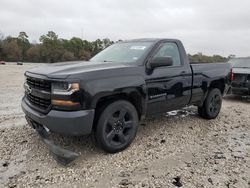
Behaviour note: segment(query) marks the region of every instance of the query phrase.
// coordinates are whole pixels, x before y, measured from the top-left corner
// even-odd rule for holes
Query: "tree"
[[[107,38],[106,38],[102,40],[103,46],[103,48],[106,48],[111,45],[115,43],[114,42]]]
[[[27,36],[26,32],[20,32],[18,38],[21,42],[29,43],[28,38],[28,34]]]
[[[188,57],[191,62],[198,62],[203,63],[201,62],[208,63],[220,62],[224,62],[228,61],[228,58],[223,57],[219,55],[207,56],[202,54],[202,53],[198,53],[193,55],[188,54]]]
[[[92,42],[92,54],[91,55],[93,56],[100,52],[102,49],[103,51],[103,44],[102,40],[98,39],[96,41]]]
[[[7,61],[19,61],[21,55],[21,51],[17,43],[17,41],[13,40],[9,42],[6,41],[4,44],[3,49],[3,54],[5,54],[5,57]]]
[[[75,57],[78,59],[80,58],[80,51],[83,50],[84,50],[84,45],[82,39],[76,37],[72,37],[74,38],[70,39],[69,43],[71,52],[73,52]]]
[[[23,61],[26,59],[26,51],[30,48],[30,44],[28,39],[28,35],[24,32],[20,32],[18,37],[17,38],[17,42],[19,47],[21,51],[21,55],[20,60]]]
[[[92,43],[86,40],[81,41],[83,42],[83,48],[85,51],[92,52],[93,46],[92,48]]]
[[[0,41],[3,41],[4,39],[4,34],[0,32]]]
[[[75,60],[75,58],[74,53],[67,51],[66,50],[63,54],[62,59],[62,61],[70,61]]]
[[[23,60],[33,62],[57,62],[61,61],[84,60],[89,60],[93,56],[114,43],[114,42],[107,38],[102,39],[98,39],[94,41],[83,40],[77,37],[72,37],[70,40],[58,38],[58,35],[52,31],[48,31],[47,35],[43,35],[39,38],[40,42],[39,45],[35,42],[30,43],[28,39],[28,35],[23,31],[19,33],[18,37],[13,37],[9,36],[5,38],[3,34],[0,33],[0,59],[7,61],[14,61]],[[227,58],[219,55],[215,55],[211,56],[205,55],[200,52],[194,55],[188,54],[189,60],[195,62],[205,62],[209,63],[218,62],[226,62],[228,59],[236,57],[233,55],[228,56]],[[119,42],[123,40],[119,40]]]
[[[40,42],[45,42],[49,40],[52,41],[57,41],[58,39],[58,35],[56,35],[56,33],[52,31],[47,31],[49,32],[45,35],[42,35],[40,38]]]
[[[3,43],[4,37],[3,33],[0,33],[0,61],[3,57]]]
[[[232,54],[231,53],[228,57],[228,59],[231,59],[236,58],[236,55]]]
[[[48,31],[47,35],[42,35],[39,39],[40,43],[38,44],[35,42],[30,43],[27,33],[23,31],[19,33],[18,37],[13,37],[9,36],[5,38],[0,36],[0,58],[7,59],[13,59],[25,61],[40,62],[56,62],[61,61],[84,60],[88,60],[94,55],[114,43],[114,42],[107,38],[102,39],[98,39],[94,41],[83,40],[77,37],[73,37],[69,40],[65,39],[60,39],[56,33],[52,31]],[[16,49],[12,52],[5,50],[11,48]],[[18,46],[17,48],[16,43]]]
[[[63,47],[55,32],[51,31],[49,31],[47,35],[43,35],[40,37],[40,41],[42,44],[41,53],[41,57],[43,61],[49,62],[51,63],[60,61],[62,58],[63,52],[64,54]]]
[[[91,57],[91,52],[83,50],[81,50],[79,54],[80,58],[79,56],[79,59],[82,60],[88,61]]]
[[[32,45],[27,51],[27,55],[26,53],[28,61],[33,62],[40,62],[41,60],[41,53],[40,55],[41,51],[41,46],[37,44]]]

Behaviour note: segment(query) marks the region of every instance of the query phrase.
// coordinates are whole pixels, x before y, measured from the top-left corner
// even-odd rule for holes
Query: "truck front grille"
[[[51,102],[51,100],[47,99],[45,99],[35,96],[31,94],[26,94],[28,101],[33,105],[44,110],[45,110],[50,106]]]
[[[234,74],[234,80],[232,81],[239,82],[245,82],[247,77],[247,75],[241,74]]]
[[[40,90],[49,91],[50,93],[51,89],[51,82],[47,80],[39,79],[35,78],[27,77],[26,81],[28,85],[32,88],[34,88]]]
[[[26,79],[26,82],[30,89],[26,90],[25,93],[27,101],[37,110],[41,112],[46,112],[49,108],[51,104],[51,100],[49,96],[51,92],[51,81],[48,80],[35,77],[31,77],[29,75]]]

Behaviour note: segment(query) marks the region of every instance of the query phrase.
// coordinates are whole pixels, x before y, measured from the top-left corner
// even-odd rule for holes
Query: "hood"
[[[233,68],[233,73],[238,74],[250,74],[250,68],[235,68],[237,67]]]
[[[108,62],[97,62],[78,61],[74,62],[63,62],[59,63],[47,64],[40,66],[38,66],[27,71],[28,72],[33,74],[37,74],[46,76],[49,78],[60,78],[64,79],[68,77],[73,74],[77,74],[82,73],[108,69],[114,69],[118,68],[127,67],[128,65],[120,63]]]

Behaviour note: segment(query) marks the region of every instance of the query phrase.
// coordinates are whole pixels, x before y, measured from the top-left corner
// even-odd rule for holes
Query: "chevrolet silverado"
[[[24,84],[25,94],[22,100],[22,107],[28,122],[41,136],[59,162],[67,164],[79,155],[75,152],[64,149],[53,142],[49,137],[49,132],[55,132],[60,134],[78,136],[92,134],[97,145],[105,151],[111,153],[122,151],[130,145],[136,136],[139,123],[145,116],[175,110],[190,105],[198,106],[198,114],[205,119],[213,119],[217,117],[220,111],[222,103],[222,96],[227,92],[231,82],[231,67],[229,63],[213,63],[190,64],[183,46],[179,40],[169,39],[137,39],[116,43],[100,52],[87,62],[68,62],[56,63],[33,68],[25,72],[26,80]]]

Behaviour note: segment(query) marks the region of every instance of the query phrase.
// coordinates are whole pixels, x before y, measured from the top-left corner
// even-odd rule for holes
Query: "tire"
[[[206,119],[215,119],[218,115],[221,109],[222,103],[222,95],[220,90],[216,88],[214,88],[210,90],[204,102],[202,107],[198,107],[198,114],[202,117]]]
[[[96,144],[105,151],[109,153],[115,153],[123,150],[129,146],[135,138],[138,128],[138,115],[137,111],[133,105],[129,102],[124,100],[119,100],[114,102],[113,102],[106,106],[99,116],[95,130],[94,135]]]

